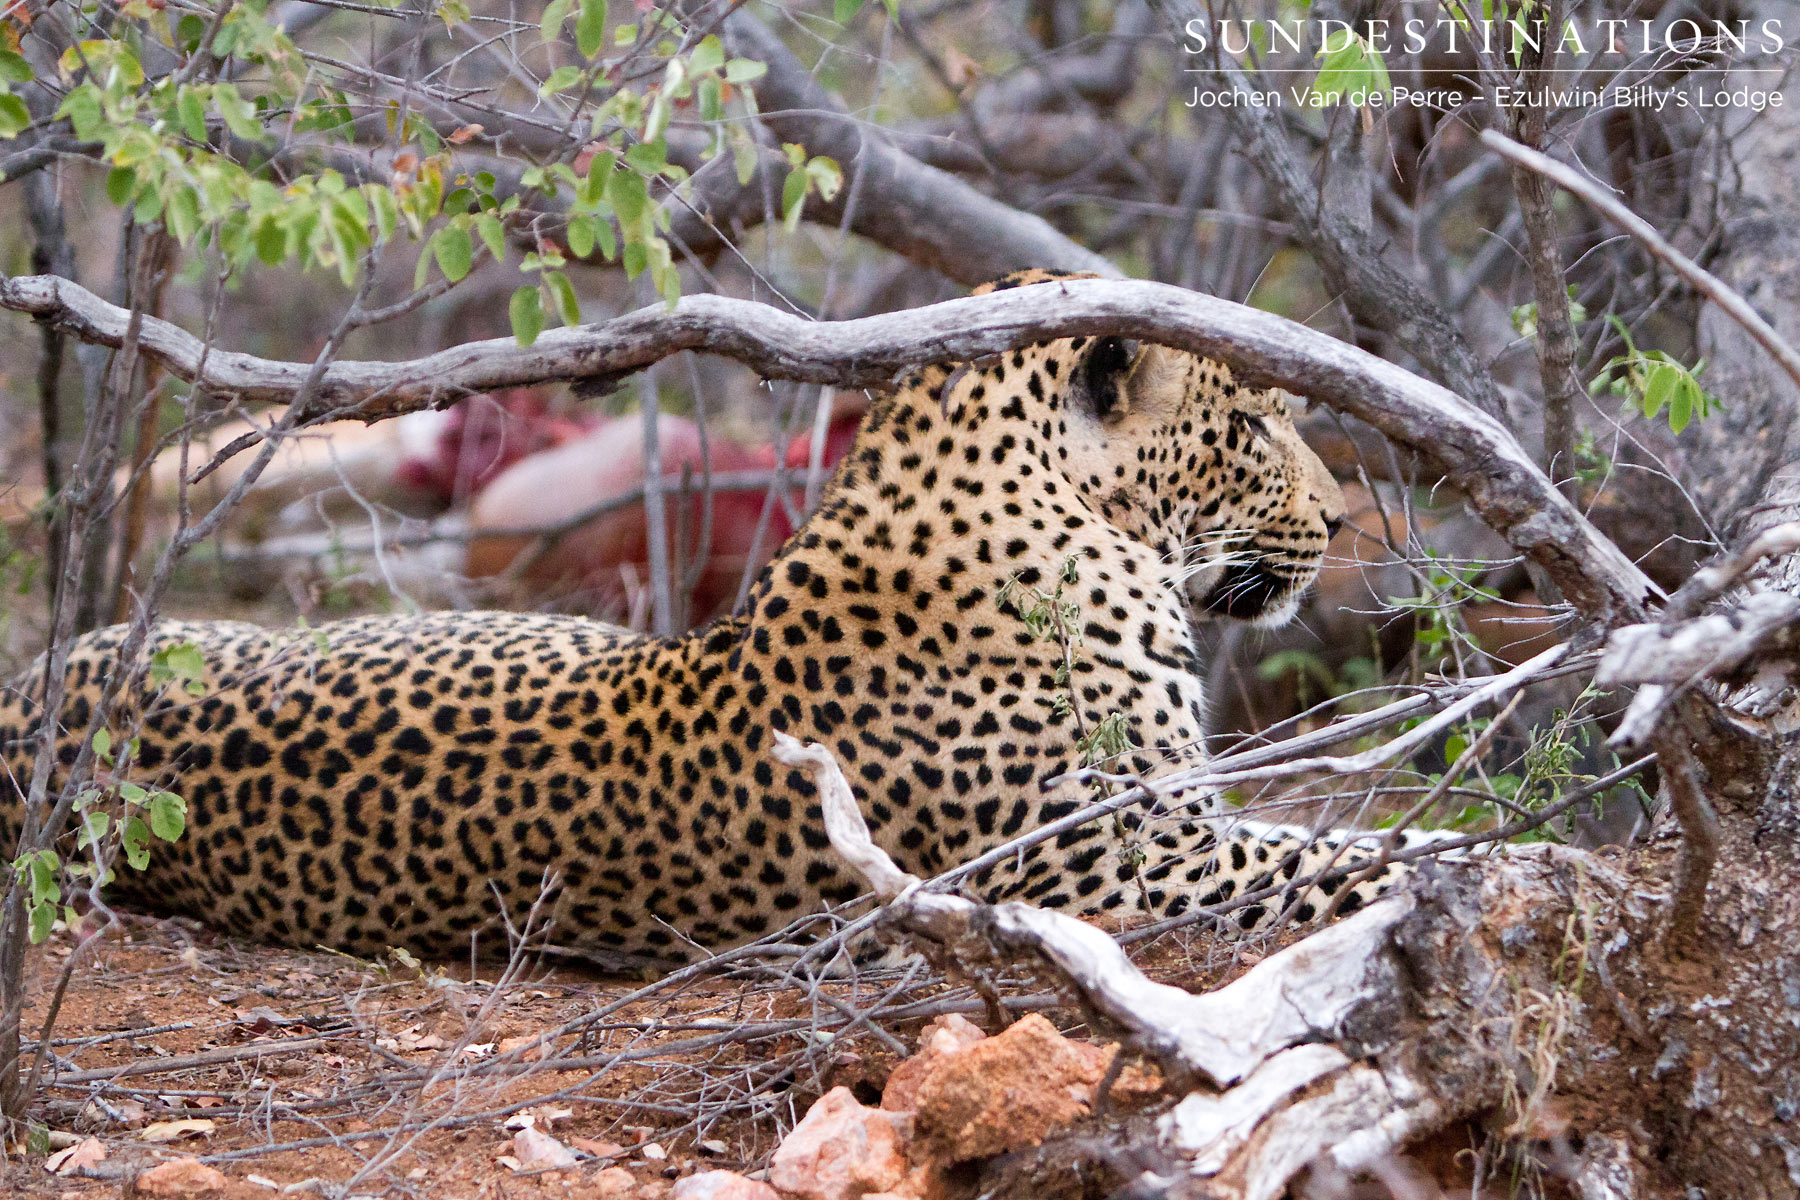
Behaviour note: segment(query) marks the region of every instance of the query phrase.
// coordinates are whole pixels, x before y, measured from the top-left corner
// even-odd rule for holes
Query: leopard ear
[[[1103,337],[1092,340],[1078,372],[1077,399],[1092,415],[1101,420],[1113,420],[1123,415],[1129,408],[1127,381],[1140,356],[1142,346],[1134,340],[1120,337]]]

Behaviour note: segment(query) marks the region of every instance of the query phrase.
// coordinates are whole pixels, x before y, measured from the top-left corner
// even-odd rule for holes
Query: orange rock
[[[734,1172],[723,1170],[712,1170],[684,1178],[676,1182],[671,1193],[671,1200],[780,1200],[779,1194],[768,1183],[750,1180]]]
[[[636,1177],[628,1170],[618,1167],[609,1167],[598,1172],[580,1193],[592,1200],[620,1200],[633,1194],[638,1184]]]
[[[937,1017],[921,1035],[919,1052],[898,1065],[891,1074],[883,1090],[881,1108],[891,1111],[909,1111],[915,1108],[918,1088],[927,1073],[942,1060],[986,1039],[986,1033],[958,1013]]]
[[[221,1192],[229,1186],[229,1179],[220,1171],[193,1158],[176,1158],[144,1171],[137,1176],[135,1186],[138,1191],[151,1196],[200,1196]]]
[[[914,1168],[892,1191],[866,1194],[861,1200],[944,1200],[949,1193],[947,1184],[941,1169],[933,1163]]]
[[[887,1191],[899,1184],[908,1174],[906,1148],[912,1126],[909,1116],[866,1107],[855,1100],[848,1088],[837,1087],[815,1102],[799,1125],[784,1140],[771,1159],[770,1182],[776,1188],[802,1200],[859,1200],[868,1193]]]
[[[1041,1143],[1048,1133],[1088,1113],[1094,1087],[1104,1076],[1116,1047],[1101,1048],[1065,1038],[1042,1016],[1033,1013],[1003,1032],[939,1060],[917,1086],[916,1115],[918,1134],[938,1158],[953,1162],[977,1159]]]

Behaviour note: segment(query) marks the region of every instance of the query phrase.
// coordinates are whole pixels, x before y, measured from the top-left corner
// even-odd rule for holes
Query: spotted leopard
[[[875,403],[816,510],[758,578],[741,613],[669,640],[569,616],[475,611],[355,618],[294,634],[229,622],[167,623],[157,644],[196,643],[205,653],[204,696],[165,686],[134,699],[143,726],[131,777],[168,781],[188,799],[190,828],[175,844],[154,844],[147,869],[118,871],[110,896],[252,938],[369,953],[394,945],[437,956],[505,948],[505,936],[552,882],[553,940],[595,953],[672,960],[759,937],[863,889],[827,844],[813,783],[770,759],[772,729],[825,744],[842,762],[877,840],[906,870],[929,876],[1067,814],[1092,796],[1084,784],[1045,784],[1076,768],[1083,735],[1106,721],[1133,748],[1109,766],[1151,778],[1201,762],[1204,700],[1194,612],[1273,625],[1288,618],[1315,576],[1344,500],[1322,463],[1300,440],[1280,394],[1241,386],[1222,363],[1114,337],[1078,337],[1023,346],[987,361],[926,367]],[[1094,915],[1174,914],[1280,880],[1335,852],[1336,841],[1307,851],[1290,830],[1132,810],[1030,848],[976,879],[976,891]],[[4,837],[16,840],[20,790],[30,777],[42,664],[0,696]],[[118,627],[83,637],[71,658],[59,758],[70,764],[123,638]],[[1072,624],[1059,638],[1028,627],[1020,599],[1048,591]],[[1377,877],[1336,902],[1347,912],[1383,886]],[[1040,271],[987,286],[1057,286]],[[1269,915],[1261,903],[1237,912],[1247,926]]]

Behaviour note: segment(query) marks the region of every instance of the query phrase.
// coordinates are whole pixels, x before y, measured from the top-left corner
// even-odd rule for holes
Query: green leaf
[[[557,306],[559,315],[564,326],[572,328],[581,324],[581,316],[578,298],[566,273],[559,270],[550,270],[543,273],[543,279],[549,287]]]
[[[808,178],[822,200],[828,203],[835,198],[842,185],[843,177],[841,169],[834,159],[824,156],[815,156],[807,163],[806,170]]]
[[[265,217],[257,225],[252,235],[256,254],[265,265],[274,266],[280,264],[287,255],[287,235],[285,229],[272,217]]]
[[[699,75],[720,69],[725,64],[724,47],[717,35],[708,35],[690,52],[688,70],[690,75]]]
[[[504,227],[499,218],[491,214],[485,213],[475,219],[476,230],[496,262],[503,262],[505,258],[506,246]]]
[[[636,226],[648,209],[647,189],[643,178],[629,171],[613,172],[607,182],[607,197],[622,225],[628,228]]]
[[[129,864],[133,869],[142,870],[148,866],[150,860],[149,845],[151,834],[148,826],[140,817],[133,815],[126,818],[121,827],[120,841],[122,850]]]
[[[629,279],[635,279],[648,266],[648,251],[642,241],[629,241],[624,248],[622,263]]]
[[[432,261],[434,243],[428,242],[421,250],[416,261],[414,274],[412,282],[412,288],[415,292],[423,288],[428,281],[430,266]]]
[[[716,74],[702,77],[697,86],[697,93],[701,119],[706,122],[718,122],[724,120],[726,115],[724,107],[723,94],[724,85]],[[710,151],[706,157],[711,157]]]
[[[108,813],[97,811],[84,814],[78,827],[77,842],[78,849],[87,849],[104,838],[111,825],[111,818]]]
[[[546,96],[566,90],[581,79],[581,70],[571,65],[563,65],[554,69],[539,88],[539,95]]]
[[[1642,413],[1647,418],[1652,418],[1659,414],[1668,404],[1681,379],[1681,371],[1677,368],[1663,364],[1655,364],[1649,368],[1643,394]]]
[[[593,58],[603,48],[608,9],[607,0],[581,0],[576,22],[576,43],[578,52],[585,58]]]
[[[30,926],[29,939],[34,944],[42,944],[53,930],[57,914],[57,906],[53,904],[32,904],[30,908]]]
[[[603,218],[592,218],[593,224],[593,230],[596,236],[599,248],[604,258],[610,261],[617,256],[617,243],[611,222]]]
[[[801,218],[804,199],[807,191],[808,177],[804,169],[790,170],[783,187],[782,204],[783,224],[790,233],[796,230]]]
[[[573,0],[554,0],[545,8],[540,28],[542,40],[547,43],[560,39],[561,29],[570,11]]]
[[[380,185],[371,184],[364,187],[363,193],[372,212],[379,240],[385,242],[394,237],[399,219],[399,210],[393,194],[389,189]]]
[[[10,139],[17,136],[31,125],[31,116],[28,108],[21,98],[10,93],[0,93],[0,138]]]
[[[205,122],[205,100],[196,88],[182,88],[178,97],[177,105],[184,132],[193,142],[204,143],[208,140]]]
[[[626,163],[642,175],[654,175],[662,171],[666,165],[666,140],[661,137],[652,142],[637,144],[627,149],[624,156]]]
[[[515,338],[521,346],[531,346],[544,329],[545,321],[538,289],[535,285],[523,285],[515,291],[509,303],[509,318]]]
[[[1683,378],[1676,388],[1670,402],[1669,426],[1673,433],[1680,434],[1687,426],[1695,415],[1698,387],[1689,379]]]
[[[725,79],[735,85],[749,83],[765,75],[767,71],[767,65],[760,61],[736,57],[725,64]]]
[[[68,118],[77,137],[83,140],[99,140],[103,109],[101,92],[90,82],[71,90],[57,109],[55,116]]]
[[[175,40],[179,49],[190,54],[197,50],[205,31],[205,23],[197,14],[189,13],[181,17],[177,24]]]
[[[213,93],[214,106],[233,135],[251,141],[260,141],[264,132],[254,104],[241,96],[233,85],[226,83],[214,84]]]
[[[108,199],[116,205],[122,206],[128,202],[137,184],[137,175],[131,168],[115,168],[108,172],[105,187]]]
[[[433,250],[438,265],[444,276],[453,283],[458,282],[467,275],[472,266],[473,246],[468,230],[455,225],[447,225],[437,231],[433,239]]]
[[[8,83],[30,83],[35,75],[30,63],[21,55],[10,51],[0,50],[0,81]]]
[[[757,145],[749,137],[734,137],[732,147],[736,177],[740,186],[747,186],[754,175],[759,156]]]
[[[447,30],[452,30],[458,24],[467,23],[471,17],[471,10],[466,0],[443,0],[438,10],[438,14],[443,21]]]
[[[140,62],[125,43],[110,39],[88,39],[69,46],[59,58],[59,68],[67,76],[73,76],[85,66],[93,78],[110,86],[114,78],[127,87],[134,88],[144,83],[144,76]]]
[[[1310,98],[1313,107],[1322,107],[1332,102],[1349,101],[1357,92],[1387,92],[1391,90],[1390,79],[1381,55],[1352,30],[1337,30],[1343,34],[1343,40],[1335,47],[1331,47],[1329,35],[1317,56],[1324,61],[1314,82]]]
[[[53,903],[60,900],[60,861],[54,851],[46,849],[29,854],[28,873],[31,900],[34,904]]]
[[[92,744],[95,755],[104,762],[111,762],[112,736],[109,730],[102,728],[93,733]]]
[[[863,7],[864,0],[834,0],[834,20],[841,25],[848,24]]]
[[[585,259],[593,252],[596,240],[595,227],[599,222],[597,218],[590,216],[576,216],[569,219],[565,232],[569,249],[576,258]]]
[[[182,797],[165,791],[157,793],[151,801],[149,811],[149,825],[155,836],[167,842],[173,842],[180,838],[186,827],[187,803]]]
[[[180,244],[185,246],[191,242],[201,223],[197,193],[190,187],[180,185],[171,194],[165,212],[165,220],[169,230]]]

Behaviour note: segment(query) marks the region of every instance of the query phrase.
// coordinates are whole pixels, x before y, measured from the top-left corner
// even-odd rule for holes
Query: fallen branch
[[[1641,746],[1652,740],[1657,722],[1675,701],[1705,681],[1754,684],[1753,696],[1734,706],[1751,716],[1768,716],[1800,666],[1800,597],[1781,590],[1751,594],[1739,606],[1672,624],[1647,623],[1627,625],[1613,630],[1595,678],[1602,687],[1639,685],[1608,743],[1614,746]]]
[[[827,749],[777,733],[770,753],[778,762],[813,773],[833,848],[866,877],[884,904],[883,923],[964,973],[1028,966],[1074,999],[1089,1023],[1156,1061],[1168,1079],[1194,1090],[1156,1124],[1159,1142],[1191,1175],[1208,1180],[1203,1194],[1273,1200],[1308,1170],[1353,1174],[1380,1164],[1420,1137],[1504,1104],[1517,1069],[1512,987],[1495,987],[1497,978],[1524,981],[1535,968],[1523,948],[1561,970],[1563,926],[1574,894],[1598,882],[1626,904],[1624,881],[1583,854],[1542,846],[1488,870],[1469,862],[1426,874],[1409,892],[1389,897],[1275,955],[1215,992],[1197,995],[1146,978],[1104,932],[1072,917],[1017,903],[990,905],[926,891],[873,843],[842,770]],[[1528,938],[1495,936],[1489,923],[1534,930]]]
[[[973,955],[1002,962],[1029,955],[1048,967],[1056,982],[1074,995],[1091,1016],[1122,1032],[1173,1078],[1228,1086],[1245,1078],[1274,1055],[1309,1038],[1314,1030],[1337,1027],[1361,991],[1389,985],[1388,968],[1380,947],[1409,906],[1404,899],[1382,902],[1321,932],[1308,946],[1318,953],[1308,956],[1276,955],[1230,986],[1203,997],[1146,978],[1108,934],[1077,918],[1019,903],[986,905],[956,896],[919,891],[919,878],[901,870],[871,838],[846,778],[828,749],[815,743],[802,744],[777,730],[771,754],[779,763],[813,773],[832,847],[864,877],[887,908],[886,922],[947,952],[953,965],[968,968]],[[1331,962],[1332,969],[1320,973],[1314,960]]]
[[[700,350],[737,359],[766,377],[861,387],[884,387],[897,372],[916,363],[971,360],[1037,339],[1107,333],[1157,342],[1222,360],[1247,384],[1282,387],[1352,414],[1439,463],[1489,524],[1542,564],[1582,613],[1608,626],[1643,619],[1646,604],[1662,597],[1659,588],[1555,490],[1506,428],[1446,390],[1348,344],[1277,316],[1172,286],[1138,281],[1085,279],[953,300],[913,310],[837,322],[812,322],[761,304],[712,295],[688,296],[672,309],[657,305],[593,325],[547,332],[528,348],[508,338],[474,342],[406,363],[336,362],[324,371],[298,420],[336,414],[371,421],[493,390],[565,380],[619,377],[683,350]],[[145,319],[139,339],[142,351],[182,379],[257,402],[282,403],[296,395],[311,367],[214,349],[169,322]],[[56,276],[0,278],[0,306],[51,318],[84,341],[116,346],[124,340],[129,314]]]

